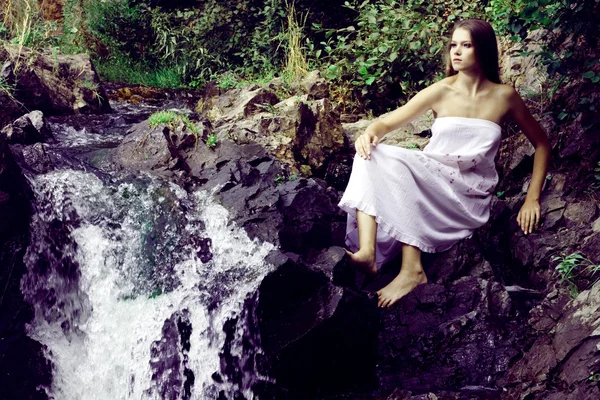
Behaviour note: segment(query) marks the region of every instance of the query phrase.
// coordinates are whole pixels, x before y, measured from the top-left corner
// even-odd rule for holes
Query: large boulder
[[[314,173],[323,175],[330,157],[344,148],[344,138],[338,112],[327,98],[313,100],[309,95],[296,96],[280,102],[275,94],[266,89],[251,86],[247,89],[236,89],[212,100],[206,114],[215,127],[215,132],[220,139],[230,138],[238,143],[256,142],[263,146],[268,152],[290,167],[293,173],[307,175]]]
[[[512,366],[507,376],[506,391],[502,398],[507,400],[528,398],[534,400],[548,399],[563,400],[594,400],[600,398],[600,388],[598,384],[600,377],[600,338],[600,285],[596,285],[591,289],[583,292],[575,299],[564,306],[552,308],[553,314],[542,310],[540,314],[546,318],[537,317],[531,322],[542,321],[551,321],[537,326],[544,332],[521,359]]]
[[[376,368],[376,348],[379,319],[375,303],[365,295],[332,284],[332,272],[345,262],[344,250],[331,248],[323,251],[306,260],[295,260],[280,253],[272,254],[269,260],[277,268],[265,278],[260,286],[256,312],[262,347],[265,352],[262,369],[276,380],[277,386],[268,398],[288,398],[279,396],[290,391],[301,398],[314,398],[318,394],[322,395],[349,392],[373,390],[377,385]]]
[[[66,55],[48,52],[39,52],[18,46],[6,44],[4,46],[10,64],[5,65],[6,73],[10,78],[7,82],[16,86],[14,97],[28,109],[40,110],[46,114],[97,113],[102,113],[111,111],[108,99],[88,54]]]
[[[390,388],[398,387],[419,392],[427,391],[460,389],[466,393],[474,387],[488,393],[491,397],[499,392],[494,383],[508,370],[511,359],[518,353],[517,336],[521,332],[519,319],[514,318],[510,296],[500,282],[465,276],[445,286],[433,283],[420,286],[400,301],[399,305],[383,313],[382,329],[379,335],[379,365],[381,377],[380,382],[383,387]]]

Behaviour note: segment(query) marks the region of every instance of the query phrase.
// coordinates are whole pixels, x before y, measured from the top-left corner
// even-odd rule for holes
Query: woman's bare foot
[[[406,268],[402,268],[400,272],[396,278],[386,286],[377,292],[379,297],[378,302],[378,307],[389,307],[403,297],[409,293],[417,286],[428,282],[427,278],[423,270],[410,270]]]
[[[350,252],[349,250],[345,249],[346,252],[350,259],[351,264],[352,264],[360,271],[367,275],[375,275],[377,272],[377,268],[375,254],[374,252],[369,252],[360,250],[355,253]]]

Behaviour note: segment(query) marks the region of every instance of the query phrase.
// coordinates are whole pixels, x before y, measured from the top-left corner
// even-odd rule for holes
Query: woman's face
[[[467,30],[462,28],[458,28],[453,33],[450,45],[450,58],[452,66],[455,71],[465,71],[479,68],[477,59],[470,32]]]

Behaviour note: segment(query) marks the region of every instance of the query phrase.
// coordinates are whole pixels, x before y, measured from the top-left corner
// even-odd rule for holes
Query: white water
[[[150,351],[153,342],[161,339],[161,330],[165,320],[178,310],[188,309],[192,328],[188,366],[196,376],[191,399],[208,399],[212,373],[220,370],[219,352],[224,344],[223,323],[238,313],[247,294],[254,290],[271,267],[263,261],[273,245],[250,240],[244,232],[229,221],[227,210],[212,201],[208,193],[198,192],[191,196],[177,186],[154,180],[147,187],[125,183],[112,187],[105,185],[92,174],[72,171],[58,171],[34,178],[37,201],[52,201],[55,217],[69,220],[59,214],[67,196],[83,222],[70,233],[77,246],[75,257],[81,272],[79,290],[87,296],[85,317],[77,318],[79,333],[66,335],[57,323],[49,324],[38,314],[31,327],[30,336],[47,346],[47,356],[53,363],[53,384],[48,390],[50,397],[60,400],[158,399],[151,380]],[[144,238],[148,233],[148,219],[152,220],[161,210],[176,214],[172,219],[185,222],[181,224],[167,222],[160,234],[175,242],[188,234],[211,238],[213,259],[202,265],[190,245],[174,246],[178,260],[172,271],[180,283],[174,290],[157,296],[136,293],[140,272],[145,269]],[[207,299],[217,302],[218,306],[209,312]],[[200,220],[206,225],[202,231]]]

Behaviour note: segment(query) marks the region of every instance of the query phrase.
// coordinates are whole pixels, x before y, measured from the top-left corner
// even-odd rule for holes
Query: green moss
[[[152,128],[162,124],[167,125],[173,127],[179,123],[183,123],[187,129],[196,135],[200,134],[197,126],[189,120],[189,119],[186,115],[178,113],[171,111],[158,111],[150,116],[149,121],[149,126]]]

